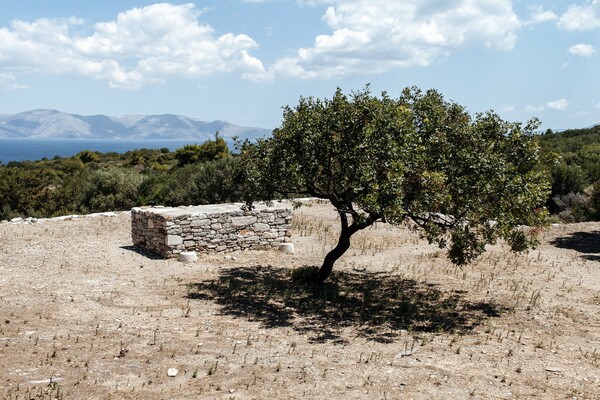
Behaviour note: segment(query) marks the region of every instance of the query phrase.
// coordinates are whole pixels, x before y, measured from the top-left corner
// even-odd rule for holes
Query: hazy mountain
[[[0,115],[0,137],[27,138],[87,138],[110,139],[124,138],[133,139],[197,139],[203,141],[213,137],[217,131],[227,139],[237,136],[243,139],[247,138],[252,140],[271,135],[271,130],[259,128],[239,126],[222,121],[213,121],[209,122],[183,116],[169,114],[145,116],[132,115],[124,116],[113,116],[99,115],[85,116],[44,109],[24,112],[12,115]]]

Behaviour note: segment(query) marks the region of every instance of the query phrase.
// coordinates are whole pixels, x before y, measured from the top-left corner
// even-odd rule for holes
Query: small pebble
[[[175,368],[169,368],[167,372],[167,375],[170,377],[174,377],[178,374],[178,370]]]

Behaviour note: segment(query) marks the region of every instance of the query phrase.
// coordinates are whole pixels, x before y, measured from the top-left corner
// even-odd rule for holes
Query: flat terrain
[[[501,244],[493,247],[473,265],[460,269],[451,265],[439,249],[422,240],[408,228],[381,224],[354,235],[352,247],[336,267],[336,273],[326,285],[309,287],[290,283],[292,269],[319,264],[336,239],[337,221],[331,206],[314,204],[295,211],[293,238],[297,252],[293,255],[272,251],[200,256],[198,262],[189,264],[149,257],[131,246],[129,214],[67,220],[51,220],[30,224],[0,223],[0,394],[3,399],[429,399],[600,399],[600,222],[554,226],[541,234],[542,246],[525,255],[513,255]],[[167,376],[170,368],[178,369],[176,376]]]

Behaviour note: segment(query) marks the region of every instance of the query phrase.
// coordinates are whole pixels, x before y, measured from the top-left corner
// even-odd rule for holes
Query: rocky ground
[[[290,283],[291,270],[318,264],[335,240],[338,224],[330,206],[314,204],[295,211],[293,238],[296,254],[252,251],[220,255],[203,255],[192,264],[155,258],[132,247],[128,213],[83,218],[0,224],[0,393],[4,399],[56,398],[63,399],[511,399],[600,398],[600,222],[554,226],[542,233],[542,246],[524,255],[511,255],[503,245],[494,246],[473,265],[461,269],[450,264],[438,248],[429,245],[409,229],[381,224],[357,234],[328,285],[309,287]]]

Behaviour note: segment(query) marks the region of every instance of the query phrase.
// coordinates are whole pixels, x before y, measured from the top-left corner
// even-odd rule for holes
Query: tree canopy
[[[174,155],[178,162],[179,166],[201,162],[231,157],[231,154],[227,144],[223,137],[219,135],[219,132],[216,132],[214,141],[210,139],[199,145],[195,144],[187,145],[182,148],[176,150]]]
[[[522,251],[535,244],[535,239],[524,232],[521,225],[542,226],[548,214],[543,206],[548,194],[548,175],[541,166],[541,155],[531,136],[538,125],[535,119],[525,125],[504,121],[492,111],[471,116],[461,105],[446,100],[435,89],[423,92],[417,88],[406,88],[397,99],[384,93],[379,97],[372,95],[368,87],[346,96],[339,88],[331,99],[301,98],[297,106],[284,108],[282,125],[274,130],[272,138],[261,140],[255,145],[245,144],[241,153],[248,190],[246,201],[305,195],[329,200],[339,214],[341,229],[338,244],[326,257],[313,279],[320,283],[329,276],[336,260],[349,248],[351,235],[377,221],[397,224],[408,221],[430,241],[448,250],[450,260],[459,265],[467,264],[483,252],[485,244],[494,243],[499,237],[507,240],[513,251]]]

